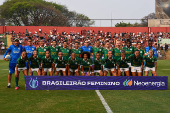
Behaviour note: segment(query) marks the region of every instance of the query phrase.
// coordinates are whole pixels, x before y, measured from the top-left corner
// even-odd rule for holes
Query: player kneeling
[[[143,57],[139,54],[139,50],[135,50],[134,54],[132,54],[129,58],[131,62],[131,68],[132,76],[137,76],[135,75],[142,76],[143,64]]]
[[[48,50],[46,50],[45,55],[46,56],[41,59],[42,67],[42,76],[48,75],[47,74],[47,69],[49,71],[49,75],[52,76],[53,74],[54,60],[54,59],[50,57],[50,51]]]
[[[90,76],[91,74],[91,70],[92,62],[90,58],[90,53],[88,52],[83,52],[81,55],[83,59],[82,58],[80,65],[81,63],[82,76]]]
[[[157,59],[154,55],[153,57],[153,51],[151,50],[149,50],[149,55],[144,56],[144,60],[146,60],[145,71],[145,76],[148,76],[148,73],[151,69],[151,71],[153,75],[153,76],[157,76],[156,70],[157,68]]]
[[[96,59],[93,60],[92,74],[93,76],[97,74],[96,73],[100,75],[101,76],[103,76],[103,62],[101,58],[100,60],[100,53],[98,53],[100,52],[96,53]]]
[[[55,76],[58,76],[60,71],[62,71],[64,77],[65,76],[66,76],[67,63],[67,59],[63,58],[63,54],[64,53],[60,52],[59,51],[58,56],[54,61],[55,65]]]
[[[40,76],[40,66],[41,60],[38,56],[38,54],[37,50],[34,50],[33,53],[33,55],[28,58],[29,74],[29,76],[33,76],[32,75],[34,71],[37,72],[37,75]]]
[[[78,58],[76,58],[76,54],[74,53],[72,53],[71,56],[72,57],[68,59],[68,76],[73,75],[77,74],[75,75],[78,76],[79,76],[80,62]]]
[[[115,64],[116,66],[116,61],[112,56],[112,51],[108,51],[108,58],[104,60],[105,64],[104,65],[104,76],[108,76],[107,75],[109,71],[111,77],[111,73],[113,76],[116,76],[116,68]]]
[[[15,90],[18,90],[19,88],[18,82],[19,80],[19,75],[20,71],[22,71],[24,75],[25,82],[26,82],[27,70],[26,63],[28,60],[26,51],[24,51],[21,53],[21,57],[18,58],[17,63],[15,70],[15,78],[16,86]]]
[[[129,76],[129,67],[128,63],[129,59],[125,57],[125,50],[122,50],[121,53],[121,59],[120,57],[117,61],[118,72],[118,76],[121,76],[123,71],[125,72],[126,76]]]

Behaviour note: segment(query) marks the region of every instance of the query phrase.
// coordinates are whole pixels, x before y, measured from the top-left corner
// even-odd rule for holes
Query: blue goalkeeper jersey
[[[10,63],[17,63],[17,59],[20,57],[22,50],[23,52],[23,47],[21,45],[15,46],[14,44],[10,46],[9,47],[5,53],[4,55],[4,59],[5,57],[9,52],[11,57]]]
[[[34,50],[36,50],[36,47],[32,45],[33,46],[27,46],[29,45],[25,46],[24,47],[25,52],[26,51],[28,59],[31,55],[32,55]]]

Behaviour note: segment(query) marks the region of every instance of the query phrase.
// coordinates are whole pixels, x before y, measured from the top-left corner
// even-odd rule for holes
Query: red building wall
[[[0,27],[0,33],[2,34],[4,32],[12,31],[12,30],[16,32],[16,33],[20,32],[22,33],[26,31],[27,28],[28,31],[32,31],[30,32],[35,33],[36,30],[38,33],[39,28],[43,29],[42,30],[42,32],[46,32],[45,31],[48,33],[54,28],[56,28],[59,33],[64,32],[62,31],[71,32],[69,31],[79,32],[83,29],[89,30],[93,29],[91,30],[94,30],[97,34],[98,30],[102,30],[108,32],[114,33],[115,31],[116,33],[123,32],[136,32],[134,33],[141,32],[149,32],[149,28],[150,30],[150,32],[170,32],[170,27],[149,27],[151,28],[145,27],[63,27],[47,26],[3,26],[5,27],[1,26]]]

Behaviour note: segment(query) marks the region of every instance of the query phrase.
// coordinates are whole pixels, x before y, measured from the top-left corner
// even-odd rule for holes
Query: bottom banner
[[[26,79],[26,90],[167,90],[168,88],[168,77],[166,76],[144,76],[140,77],[126,76],[119,76],[113,77],[115,76],[27,76]]]

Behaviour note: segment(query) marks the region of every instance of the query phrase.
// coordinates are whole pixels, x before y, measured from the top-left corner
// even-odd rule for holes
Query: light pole
[[[114,12],[111,12],[111,28],[112,26],[112,13]]]

